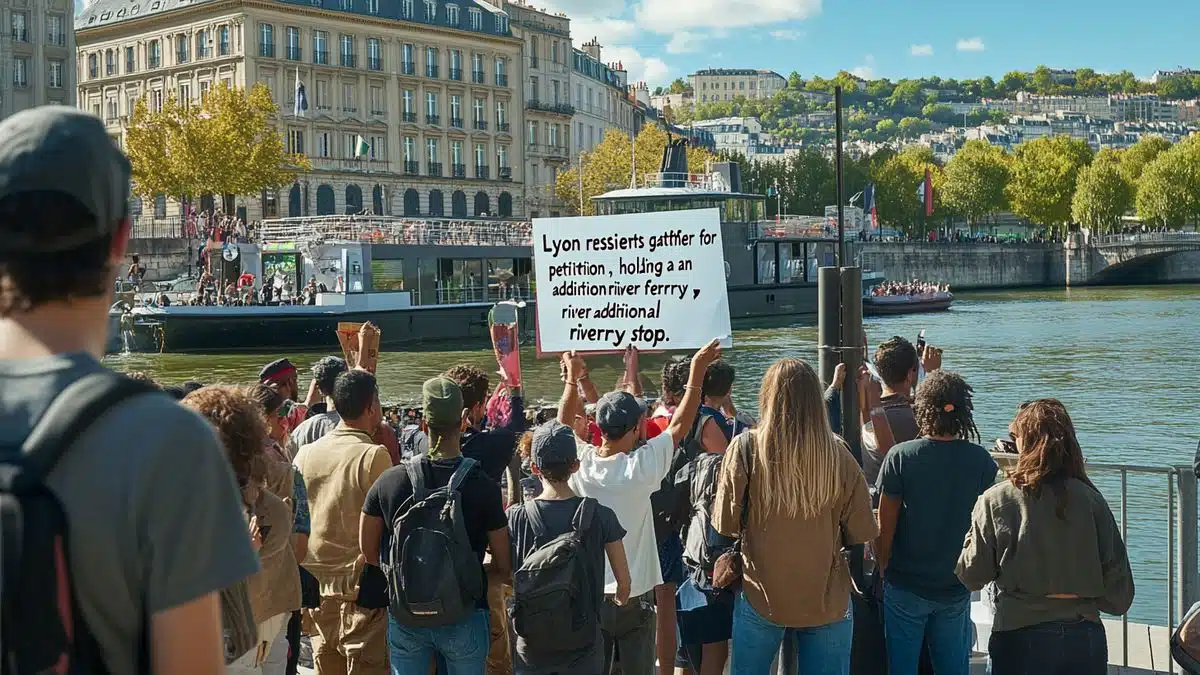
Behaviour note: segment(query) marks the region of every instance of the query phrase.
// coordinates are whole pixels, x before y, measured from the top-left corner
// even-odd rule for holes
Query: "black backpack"
[[[691,481],[694,470],[693,461],[705,453],[701,440],[701,431],[707,420],[713,417],[709,414],[699,414],[688,434],[675,450],[669,469],[658,490],[650,495],[656,537],[659,541],[672,532],[679,533],[691,515]]]
[[[56,397],[20,447],[8,447],[0,458],[0,535],[2,575],[0,638],[0,674],[9,675],[50,672],[77,675],[107,672],[98,645],[81,614],[68,564],[70,557],[67,518],[60,501],[44,481],[66,451],[98,418],[131,396],[156,391],[149,385],[107,371],[77,379]],[[139,654],[144,672],[148,666],[146,632],[143,625]]]
[[[724,456],[720,454],[703,453],[695,460],[689,495],[692,513],[685,530],[684,545],[684,561],[692,568],[703,570],[707,576],[711,576],[716,559],[733,545],[734,540],[720,535],[712,528],[712,508],[716,493],[717,482]]]
[[[525,641],[527,649],[523,654],[531,667],[550,667],[558,664],[549,661],[556,654],[581,650],[595,643],[598,634],[599,610],[595,600],[595,582],[589,579],[587,556],[592,554],[585,542],[585,535],[591,523],[597,502],[591,498],[583,498],[572,520],[572,530],[558,536],[528,554],[514,576],[514,599],[509,611],[515,633]],[[529,500],[522,505],[531,527],[539,540],[548,534],[536,500]],[[536,663],[542,654],[548,663]]]
[[[470,614],[485,594],[482,569],[477,555],[471,546],[466,531],[460,491],[461,484],[477,464],[476,460],[463,457],[447,485],[433,490],[427,487],[426,473],[431,460],[424,456],[413,458],[404,463],[414,494],[394,519],[386,569],[391,615],[402,625],[410,627],[435,627],[455,624]]]

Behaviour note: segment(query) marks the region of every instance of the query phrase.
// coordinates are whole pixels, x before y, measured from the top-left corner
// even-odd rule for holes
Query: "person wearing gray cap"
[[[235,477],[215,432],[205,420],[162,393],[142,393],[110,404],[66,449],[45,480],[61,504],[67,522],[66,547],[73,594],[81,619],[74,628],[92,633],[101,664],[71,657],[86,669],[113,673],[214,674],[224,672],[219,592],[258,570]],[[99,363],[105,349],[113,283],[123,266],[129,234],[130,165],[97,118],[66,106],[49,106],[25,110],[0,121],[0,392],[0,445],[19,448],[64,389],[116,377]]]
[[[518,633],[514,624],[514,670],[517,675],[552,672],[568,673],[600,673],[604,664],[600,626],[600,611],[604,598],[606,558],[616,580],[614,604],[623,605],[628,601],[630,588],[629,568],[623,542],[626,532],[611,509],[591,499],[578,496],[569,485],[568,480],[580,467],[575,436],[571,428],[553,420],[534,431],[531,449],[532,471],[542,482],[543,492],[536,498],[508,510],[508,529],[514,567],[520,582],[524,561],[534,553],[552,546],[566,533],[578,531],[582,540],[586,571],[578,606],[563,607],[567,624],[572,625],[570,611],[586,612],[595,635],[588,638],[584,647],[564,650],[561,639],[552,640],[531,630],[526,636]],[[522,584],[515,583],[517,608],[524,601]]]
[[[645,674],[655,672],[655,587],[663,583],[654,528],[650,495],[659,489],[670,468],[675,449],[692,428],[701,400],[701,383],[709,364],[720,357],[719,340],[713,340],[695,354],[689,365],[689,376],[684,395],[665,432],[638,447],[645,434],[646,404],[627,392],[613,392],[602,397],[596,406],[596,420],[603,437],[599,448],[582,442],[579,452],[580,470],[570,477],[569,484],[576,494],[596,499],[613,510],[627,533],[624,539],[631,576],[631,601],[620,607],[607,603],[603,611],[602,632],[605,642],[605,673],[610,671],[614,647],[619,650],[622,672]],[[571,352],[563,355],[567,374],[558,420],[566,425],[581,410],[578,383],[588,375],[583,359]],[[605,593],[610,596],[616,592],[618,582],[609,568],[606,572]],[[662,667],[669,670],[674,664],[666,663]]]

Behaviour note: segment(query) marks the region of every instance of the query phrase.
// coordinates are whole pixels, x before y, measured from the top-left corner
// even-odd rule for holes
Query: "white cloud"
[[[585,18],[571,20],[571,31],[576,48],[594,37],[604,46],[630,42],[639,32],[638,27],[631,21],[616,19],[601,18],[597,19]]]
[[[806,34],[802,31],[788,29],[779,29],[770,31],[770,37],[777,40],[790,41],[799,40]]]
[[[975,38],[965,39],[959,39],[956,44],[956,49],[961,52],[981,52],[985,50],[985,46],[982,38],[976,37]]]
[[[704,34],[685,31],[681,31],[674,34],[666,46],[666,51],[671,54],[679,54],[690,53],[700,51],[703,41],[707,38]]]
[[[552,12],[564,12],[571,18],[573,24],[576,17],[596,17],[619,16],[626,10],[626,0],[546,0],[544,8]],[[543,3],[533,3],[540,7]]]
[[[636,10],[636,18],[639,24],[660,33],[671,33],[683,29],[717,27],[728,28],[771,24],[786,21],[806,19],[820,13],[822,0],[643,0]]]
[[[873,55],[869,54],[864,57],[864,64],[857,66],[850,71],[853,76],[868,80],[874,78],[874,71],[875,59]]]
[[[617,46],[619,47],[606,47],[603,52],[605,62],[620,62],[628,73],[628,81],[631,83],[644,81],[652,88],[659,85],[667,85],[670,81],[670,71],[668,66],[662,59],[644,56],[634,48]]]
[[[915,44],[910,47],[910,54],[913,56],[925,57],[929,56],[933,56],[934,52],[932,44]]]

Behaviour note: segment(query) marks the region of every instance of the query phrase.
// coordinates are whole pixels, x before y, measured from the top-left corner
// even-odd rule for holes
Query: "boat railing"
[[[480,284],[456,285],[450,281],[444,281],[436,291],[436,304],[457,304],[491,302],[498,302],[506,300],[523,301],[533,301],[535,297],[534,284],[527,278],[505,282],[491,282],[485,285]],[[419,290],[413,300],[418,304],[422,304],[422,298]]]
[[[836,241],[837,229],[836,223],[822,216],[801,216],[785,215],[771,219],[761,220],[751,224],[749,235],[750,239],[815,239]],[[859,237],[859,228],[845,227],[845,240],[853,240]]]
[[[426,219],[379,216],[360,216],[348,215],[289,218],[263,221],[255,234],[258,242],[355,241],[382,244],[491,246],[532,246],[532,227],[529,221],[508,220]]]
[[[682,188],[715,192],[731,192],[731,188],[723,175],[716,173],[661,172],[641,174],[640,188]]]

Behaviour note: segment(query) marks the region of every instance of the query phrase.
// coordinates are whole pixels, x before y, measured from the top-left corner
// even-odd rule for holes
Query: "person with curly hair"
[[[227,671],[233,675],[284,675],[288,651],[285,629],[291,613],[300,608],[300,587],[299,568],[292,541],[294,515],[291,507],[266,487],[268,461],[263,452],[269,428],[258,400],[245,390],[234,387],[209,386],[188,394],[181,403],[209,421],[217,431],[224,445],[229,462],[237,477],[250,520],[250,532],[259,554],[261,570],[249,578],[249,595],[260,642],[258,646],[228,666]]]
[[[995,482],[998,467],[987,451],[976,443],[980,437],[973,418],[973,390],[959,374],[940,370],[929,375],[917,388],[913,411],[921,437],[893,446],[884,459],[878,476],[880,533],[876,548],[879,569],[884,580],[883,609],[889,671],[894,675],[916,675],[923,643],[927,641],[933,668],[938,674],[967,675],[971,650],[970,593],[954,573],[977,498]]]
[[[464,408],[467,412],[469,426],[464,432],[461,439],[463,456],[472,458],[479,462],[486,474],[499,483],[504,482],[506,472],[513,461],[518,437],[525,429],[525,421],[522,390],[518,387],[509,389],[511,404],[510,420],[508,427],[489,427],[485,424],[486,408],[490,390],[488,375],[475,366],[460,365],[447,370],[442,376],[459,385],[462,391]]]
[[[993,582],[996,586],[995,613],[988,649],[994,675],[1013,675],[1023,673],[1098,675],[1108,672],[1107,640],[1099,612],[1122,616],[1130,609],[1134,596],[1134,582],[1125,546],[1111,509],[1086,474],[1084,459],[1071,418],[1062,403],[1054,399],[1041,399],[1022,406],[1009,428],[1019,457],[1005,480],[987,490],[976,503],[967,537],[956,567],[956,575],[969,590],[976,591]]]

